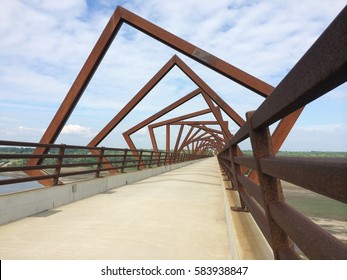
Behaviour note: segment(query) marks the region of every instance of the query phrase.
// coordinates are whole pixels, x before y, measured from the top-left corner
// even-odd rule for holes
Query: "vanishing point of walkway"
[[[231,259],[223,201],[222,188],[220,172],[216,158],[210,158],[185,167],[131,184],[79,201],[14,222],[0,227],[0,259]]]

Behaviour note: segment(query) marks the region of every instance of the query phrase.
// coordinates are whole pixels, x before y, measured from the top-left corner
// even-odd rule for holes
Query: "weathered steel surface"
[[[272,93],[273,87],[262,81],[245,72],[207,52],[161,28],[156,25],[121,7],[116,8],[118,9],[122,19],[123,20],[130,25],[152,37],[169,46],[215,71],[265,97]]]
[[[54,148],[61,151],[57,154],[47,154],[39,155],[40,158],[45,159],[56,159],[55,164],[46,164],[38,166],[37,165],[31,166],[25,165],[14,167],[0,167],[0,172],[23,171],[37,170],[38,168],[54,170],[53,174],[44,173],[46,175],[38,176],[32,176],[24,178],[20,178],[0,180],[0,185],[11,184],[38,180],[39,181],[48,180],[51,184],[49,185],[60,185],[59,178],[68,176],[86,174],[95,174],[96,177],[99,177],[101,171],[108,171],[111,169],[119,169],[122,171],[127,168],[138,167],[144,168],[146,163],[149,168],[153,164],[153,152],[138,150],[136,152],[142,156],[138,159],[131,157],[127,158],[128,151],[135,152],[127,149],[104,148],[93,148],[86,146],[64,145],[45,145],[37,143],[18,142],[6,141],[0,141],[0,146],[33,147],[40,147],[50,149]],[[204,155],[199,154],[189,155],[180,155],[182,156],[176,159],[172,153],[160,153],[171,163],[197,159],[207,157]],[[29,153],[27,154],[0,154],[0,158],[6,158],[10,159],[14,158],[21,159],[26,159],[36,157],[38,156]],[[64,160],[69,159],[82,159],[94,159],[94,160],[82,163],[64,163]],[[81,154],[70,154],[66,153],[66,149],[78,149],[85,152]],[[88,170],[74,171],[70,171],[67,169],[75,167],[88,167]],[[110,165],[111,167],[102,168],[105,163],[114,164],[117,166]],[[89,153],[92,150],[99,150],[98,154]],[[164,163],[163,159],[159,159],[157,165]],[[66,167],[66,170],[61,169]],[[107,158],[106,162],[103,161]]]
[[[283,202],[271,202],[269,205],[270,213],[273,218],[288,234],[309,259],[334,259],[347,260],[347,246],[341,241],[337,239],[297,211]]]
[[[347,203],[347,158],[287,158],[282,157],[278,158],[265,158],[260,160],[260,165],[262,172],[274,177],[279,178],[315,192],[342,202]]]
[[[273,201],[284,201],[283,191],[280,183],[278,179],[273,177],[268,176],[262,172],[259,161],[263,158],[266,158],[274,156],[269,129],[268,128],[260,130],[254,130],[251,125],[254,112],[249,112],[246,114],[253,153],[255,158],[258,172],[258,176],[263,197],[263,203],[271,234],[272,243],[272,247],[275,259],[279,259],[280,257],[278,251],[279,249],[286,250],[293,247],[292,243],[285,232],[278,225],[273,219],[270,214],[269,207],[269,203]]]
[[[302,107],[338,86],[347,81],[347,39],[347,5],[330,25],[276,88],[272,94],[265,100],[257,110],[252,121],[252,125],[254,129],[266,127],[279,120],[290,113]]]

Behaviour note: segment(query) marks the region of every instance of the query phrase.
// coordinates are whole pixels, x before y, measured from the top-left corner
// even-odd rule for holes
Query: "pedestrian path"
[[[209,158],[185,167],[118,188],[113,189],[107,192],[20,220],[0,227],[0,259],[118,259],[129,260],[138,259],[142,260],[159,259],[231,259],[223,199],[220,172],[216,158]]]

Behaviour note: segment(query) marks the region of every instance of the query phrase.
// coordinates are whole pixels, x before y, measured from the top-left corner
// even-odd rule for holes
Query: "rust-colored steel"
[[[184,147],[189,147],[189,144],[193,142],[197,139],[195,136],[196,134],[192,136],[190,136],[192,130],[191,130],[185,139],[182,143],[179,149],[178,148],[178,152],[183,151],[184,149]],[[214,135],[211,134],[211,136],[215,139]],[[182,123],[180,122],[176,124],[180,125]],[[202,137],[202,135],[197,136],[200,137]],[[202,130],[205,128],[201,128]],[[195,127],[190,127],[193,128]],[[204,133],[203,135],[205,135]]]
[[[163,125],[168,124],[179,122],[183,124],[199,123],[199,121],[189,121],[183,122],[182,120],[191,118],[211,113],[211,110],[209,109],[206,109],[202,110],[184,115],[177,117],[173,118],[163,121],[149,125],[148,127],[155,128]],[[214,121],[208,121],[214,124],[219,124],[218,122]]]
[[[276,128],[271,137],[274,154],[277,154],[288,135],[291,129],[294,125],[302,112],[304,108],[305,107],[302,107],[282,119]],[[257,174],[255,170],[252,170],[248,177],[255,182],[258,183],[258,179]]]
[[[58,145],[22,142],[4,141],[0,141],[0,146],[21,147],[37,147],[51,149],[58,149],[59,153],[38,155],[41,159],[54,159],[56,163],[44,164],[40,166],[28,166],[28,165],[4,167],[0,167],[0,174],[3,172],[16,172],[21,171],[36,170],[39,168],[55,170],[52,175],[47,173],[43,176],[37,176],[0,180],[0,185],[13,184],[38,180],[53,180],[56,184],[60,184],[59,179],[60,177],[64,177],[77,175],[90,174],[99,177],[100,173],[104,171],[108,171],[108,168],[101,168],[104,164],[103,159],[105,157],[111,158],[109,162],[119,165],[119,167],[112,167],[113,169],[118,168],[123,172],[125,169],[129,168],[140,167],[143,161],[147,161],[149,157],[151,160],[154,154],[151,152],[140,150],[136,151],[142,156],[139,160],[130,158],[127,158],[128,149],[123,149],[107,148],[103,147],[99,148],[91,148],[86,146],[66,145],[64,144]],[[9,159],[30,159],[38,157],[37,155],[22,153],[24,154],[0,154],[0,158]],[[64,163],[65,159],[91,159],[93,161],[73,163]],[[80,150],[84,152],[80,154],[67,154],[66,151],[68,149]],[[204,158],[205,156],[191,156],[183,158],[184,161],[199,158]],[[173,164],[173,159],[172,154],[161,153]],[[68,168],[74,168],[77,167],[88,167],[84,170],[76,171],[69,171]],[[93,154],[88,152],[92,149],[99,151],[98,155]],[[158,166],[162,162],[157,161]],[[150,168],[150,163],[146,165]],[[146,167],[145,164],[142,168]]]
[[[44,134],[39,143],[53,143],[60,133],[79,100],[102,60],[122,24],[120,14],[120,10],[116,9],[114,13],[111,17],[97,42],[72,85],[65,98],[53,119]],[[46,153],[44,149],[40,148],[35,151],[35,154],[39,154]],[[34,165],[38,163],[30,162]]]
[[[178,148],[181,138],[184,128],[184,125],[181,125],[180,128],[179,133],[177,137],[175,146],[174,151],[174,153],[177,153]]]
[[[183,148],[184,146],[184,145],[189,138],[191,134],[194,129],[194,127],[190,127],[189,131],[187,132],[186,136],[182,142],[178,150],[178,154],[180,151],[184,152]]]
[[[289,235],[308,258],[321,260],[326,259],[334,260],[338,259],[343,260],[347,260],[347,245],[330,234],[284,202],[271,202],[269,205],[271,215],[275,220]],[[319,244],[319,250],[316,249]]]
[[[131,111],[150,91],[152,89],[159,83],[162,78],[175,66],[174,61],[175,62],[174,58],[171,58],[151,79],[132,99],[128,102],[126,106],[122,108],[120,112],[104,127],[98,134],[87,146],[96,146],[116,127]]]
[[[166,128],[166,152],[169,153],[170,151],[170,127],[167,123]]]
[[[254,112],[248,112],[246,115],[249,126],[249,132],[253,153],[256,160],[256,163],[260,185],[263,196],[263,203],[271,234],[271,247],[272,247],[275,259],[280,259],[279,250],[291,250],[294,246],[292,242],[287,235],[271,217],[269,207],[269,203],[273,201],[284,201],[283,191],[279,180],[276,178],[268,176],[261,171],[260,164],[260,160],[265,157],[269,157],[274,156],[270,134],[268,128],[260,130],[254,130],[250,123]]]
[[[130,25],[154,38],[178,51],[204,65],[234,81],[265,97],[272,93],[273,87],[228,63],[197,47],[181,38],[174,35],[131,12],[121,7],[117,7],[123,20]]]
[[[177,56],[175,54],[175,58],[176,64],[191,80],[209,96],[227,115],[239,126],[242,126],[245,122],[224,100],[218,96],[218,94],[211,89],[202,79]]]
[[[192,139],[193,139],[201,132],[201,128],[197,129],[187,140],[187,144],[190,143],[191,143]]]
[[[347,158],[293,158],[291,157],[287,158],[281,157],[279,158],[268,158],[260,160],[260,164],[262,172],[271,176],[279,178],[328,197],[342,202],[347,204],[347,188],[346,184],[347,180]]]
[[[133,142],[129,141],[130,135],[144,126],[168,112],[167,110],[171,110],[186,102],[200,93],[202,94],[206,102],[210,108],[216,119],[220,121],[222,127],[225,134],[228,138],[232,136],[227,125],[223,122],[221,114],[219,110],[217,110],[212,101],[216,102],[224,111],[229,117],[236,121],[238,125],[244,122],[231,107],[226,104],[213,90],[180,59],[175,54],[166,65],[167,70],[170,66],[177,65],[183,71],[184,68],[189,78],[199,86],[200,85],[210,92],[208,94],[198,89],[187,96],[184,97],[152,116],[142,122],[136,126],[123,133],[123,136],[128,144]],[[147,88],[152,89],[155,84],[167,74],[168,71],[159,71],[156,75],[154,81],[150,81],[140,92],[137,99],[133,98],[131,102],[134,106],[123,110],[119,114],[119,119],[123,119],[138,102],[140,102],[149,91]],[[107,135],[119,122],[117,123],[109,124],[98,134],[105,138]],[[88,145],[96,145],[99,143],[93,141]],[[135,146],[128,146],[132,149],[135,149]]]
[[[106,26],[100,37],[86,61],[64,100],[46,131],[42,137],[40,143],[53,143],[56,139],[64,126],[98,67],[114,38],[124,22],[134,27],[152,37],[177,50],[208,67],[265,97],[269,95],[273,90],[271,86],[239,69],[216,57],[191,44],[155,25],[121,7],[117,7]],[[88,146],[97,146],[121,120],[128,114],[124,111],[130,107],[126,108],[118,115],[119,119],[114,119],[90,142]],[[216,103],[225,111],[226,109],[232,112],[233,120],[240,125],[243,120],[221,99],[217,97]],[[39,147],[35,150],[34,154],[42,154],[48,151]],[[31,159],[28,164],[33,165],[40,164],[40,159]],[[207,89],[210,96],[215,94]],[[190,71],[186,69],[185,74]],[[43,172],[38,170],[34,172]],[[194,81],[197,82],[196,76]],[[202,85],[206,88],[206,84]]]
[[[230,139],[232,136],[231,132],[229,131],[228,124],[224,122],[223,121],[222,115],[218,107],[215,107],[212,101],[205,92],[202,92],[202,94],[206,102],[211,110],[217,121],[219,121],[223,132],[224,134],[225,140]]]
[[[154,151],[158,151],[158,148],[156,144],[155,136],[153,130],[156,126],[157,127],[165,125],[185,119],[193,117],[202,115],[210,112],[210,110],[209,109],[205,109],[194,113],[189,114],[179,117],[174,118],[169,120],[154,124],[148,126],[148,128],[150,135]],[[130,139],[130,137],[125,137],[126,141],[127,141],[128,145],[130,144],[134,145]]]
[[[220,130],[213,129],[208,127],[204,125],[191,125],[196,128],[200,128],[211,133],[219,134],[223,135],[223,132]]]
[[[153,130],[154,128],[159,127],[165,125],[173,124],[178,125],[187,125],[208,124],[212,124],[219,125],[219,122],[215,121],[180,121],[189,118],[194,117],[205,114],[210,112],[210,110],[209,109],[205,109],[197,112],[174,118],[164,121],[152,124],[148,126],[152,143],[156,143],[155,136]],[[189,132],[189,136],[183,141],[181,147],[176,151],[178,152],[186,145],[182,145],[188,142],[190,138],[193,138],[198,132],[199,134],[199,130],[192,135],[194,136],[190,136],[192,129]],[[153,147],[154,151],[158,151],[158,147],[154,144]]]
[[[40,143],[53,143],[58,136],[77,103],[95,72],[124,21],[134,27],[152,37],[183,53],[188,56],[250,89],[264,96],[268,96],[273,90],[271,86],[222,60],[204,51],[189,43],[140,17],[121,7],[117,7],[92,51],[55,116],[42,138]],[[35,153],[43,153],[44,151],[38,151]],[[205,57],[209,57],[208,61]]]
[[[155,114],[149,117],[140,123],[134,126],[128,130],[123,133],[123,135],[125,135],[129,136],[157,119],[166,114],[170,112],[179,106],[185,103],[201,93],[201,89],[198,88],[190,93],[183,97],[166,107]]]
[[[252,121],[252,126],[256,129],[268,126],[292,112],[300,108],[343,83],[347,81],[347,39],[347,5],[294,67],[280,83],[273,92],[261,105],[257,110]]]

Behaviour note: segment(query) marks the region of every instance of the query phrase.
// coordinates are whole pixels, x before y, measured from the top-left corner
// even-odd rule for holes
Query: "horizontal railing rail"
[[[275,259],[296,259],[301,258],[294,248],[297,246],[308,259],[347,259],[347,245],[286,203],[280,180],[292,183],[302,188],[333,199],[340,202],[347,203],[347,158],[316,158],[294,157],[276,157],[272,145],[269,126],[285,117],[347,81],[347,12],[346,6],[339,15],[277,87],[271,95],[261,104],[257,110],[246,114],[247,121],[235,134],[225,146],[218,156],[220,165],[232,185],[230,189],[238,191],[242,208],[251,213],[272,248]],[[251,143],[253,156],[239,156],[237,152],[238,144],[249,138]],[[241,167],[246,167],[252,169],[246,173],[241,172]],[[257,177],[253,176],[256,171]]]
[[[64,177],[89,174],[94,174],[95,177],[100,177],[102,172],[114,171],[118,173],[128,172],[148,168],[158,167],[163,165],[174,164],[204,158],[209,156],[199,154],[155,152],[150,150],[137,150],[113,148],[70,145],[60,144],[43,144],[26,142],[6,141],[0,141],[0,148],[9,148],[13,147],[22,149],[24,152],[20,153],[8,152],[0,152],[0,175],[7,175],[3,178],[14,177],[10,179],[0,179],[0,186],[33,181],[52,180],[50,185],[57,185],[62,183],[60,180]],[[35,148],[42,147],[48,150],[46,154],[33,154]],[[41,164],[37,165],[28,165],[29,159],[42,159]],[[39,176],[24,174],[31,171],[41,171]]]

